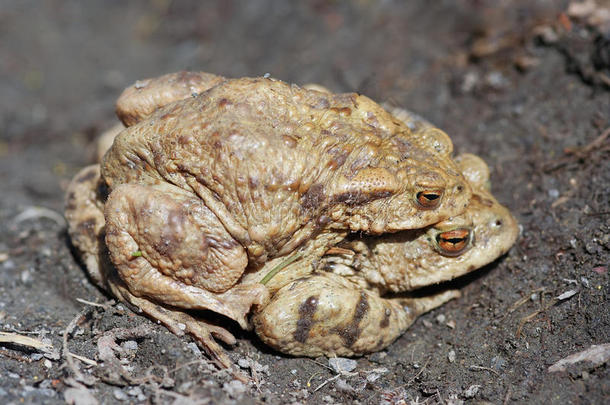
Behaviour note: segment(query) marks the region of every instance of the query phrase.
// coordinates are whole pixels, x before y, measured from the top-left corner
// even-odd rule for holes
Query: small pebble
[[[578,247],[577,242],[578,241],[574,238],[572,238],[569,242],[571,247],[575,249]]]
[[[340,378],[338,378],[335,382],[335,388],[340,391],[349,393],[355,391],[353,387],[344,380]]]
[[[247,369],[251,367],[250,361],[244,358],[240,358],[238,361],[239,368],[240,367],[244,369]]]
[[[199,348],[196,343],[192,342],[191,342],[187,344],[187,348],[190,349],[193,354],[198,357],[201,356],[201,352]]]
[[[581,277],[580,280],[582,284],[585,288],[590,288],[590,284],[588,279],[585,277]]]
[[[506,360],[503,357],[499,356],[494,356],[491,360],[491,367],[497,370],[500,370],[506,364]]]
[[[339,358],[329,358],[329,366],[337,373],[352,372],[357,366],[357,361],[352,359],[337,357]]]
[[[250,361],[250,366],[253,371],[259,373],[264,373],[268,375],[269,373],[269,365],[266,365],[264,366],[258,362],[254,361],[255,362]]]
[[[454,363],[456,359],[456,354],[454,350],[450,350],[448,354],[448,360],[450,363]]]
[[[130,396],[137,396],[135,397],[142,395],[143,393],[142,389],[139,387],[135,387],[128,390],[127,393]]]
[[[369,356],[369,360],[372,362],[379,363],[383,362],[383,361],[387,356],[387,352],[383,351],[381,352],[376,352],[372,354]]]
[[[236,398],[241,396],[246,390],[246,386],[241,381],[237,380],[231,380],[230,382],[226,383],[223,384],[223,390],[228,393],[231,397]]]
[[[531,301],[536,302],[538,299],[538,295],[537,293],[533,293],[532,295],[531,293],[530,299]]]
[[[558,300],[565,300],[575,295],[579,291],[575,290],[570,290],[568,291],[567,291],[558,296],[557,297]]]
[[[372,383],[379,379],[381,376],[381,374],[373,372],[367,375],[366,379],[368,383]]]
[[[446,318],[447,317],[443,314],[439,314],[435,319],[439,324],[443,324],[445,322]]]
[[[121,345],[123,349],[128,350],[132,350],[134,351],[138,349],[138,344],[136,341],[132,340],[127,340],[129,341],[124,341]]]
[[[558,198],[560,194],[558,190],[556,189],[551,189],[547,191],[549,192],[548,193],[549,197],[553,199],[557,199]]]
[[[431,328],[433,325],[430,321],[426,320],[421,321],[426,328]]]
[[[479,391],[481,387],[481,385],[472,385],[465,390],[464,390],[463,394],[465,398],[469,399],[470,398],[474,398]]]
[[[47,369],[51,369],[52,367],[52,362],[50,360],[46,359],[45,359],[43,363],[44,365]]]
[[[128,397],[126,393],[119,389],[115,389],[113,392],[113,397],[118,400],[120,401],[124,401],[128,399]]]
[[[454,320],[451,320],[447,322],[446,325],[448,327],[451,329],[455,329],[456,323]]]

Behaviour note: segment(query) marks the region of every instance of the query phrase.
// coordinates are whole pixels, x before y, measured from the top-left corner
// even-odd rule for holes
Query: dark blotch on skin
[[[181,235],[180,235],[175,231],[183,228],[182,224],[184,221],[186,214],[180,210],[175,210],[170,212],[167,219],[167,225],[161,234],[159,239],[153,243],[153,247],[157,252],[163,256],[168,256],[171,252],[175,251],[182,241]]]
[[[380,323],[379,327],[383,329],[388,327],[391,314],[392,313],[390,309],[389,308],[385,310],[384,317]]]
[[[329,163],[329,167],[334,170],[342,166],[345,162],[348,156],[348,152],[344,149],[340,147],[335,147],[337,148],[332,148],[327,152],[333,156],[333,157]]]
[[[317,99],[315,103],[309,106],[313,109],[327,109],[330,107],[330,103],[327,97],[322,96],[318,99]]]
[[[77,180],[78,183],[84,183],[91,180],[96,177],[96,172],[93,170],[89,170],[80,177]]]
[[[314,323],[313,318],[317,308],[318,304],[318,296],[309,296],[299,307],[299,318],[297,322],[297,326],[293,336],[295,340],[301,343],[305,343],[309,335],[309,332]]]
[[[86,220],[85,220],[78,224],[77,229],[77,233],[80,234],[85,234],[90,239],[94,239],[95,237],[95,227],[97,223],[96,219],[94,218],[90,218]]]
[[[409,158],[414,147],[412,143],[406,139],[403,138],[399,136],[397,136],[393,138],[392,137],[392,141],[401,155],[403,159]]]
[[[324,185],[320,184],[313,184],[306,193],[305,192],[301,198],[301,206],[306,210],[310,210],[319,208],[323,203],[325,199]]]
[[[65,207],[66,211],[73,211],[77,208],[75,199],[76,197],[74,192],[72,190],[68,195],[66,201],[66,205]]]
[[[332,201],[335,203],[344,203],[348,205],[356,205],[361,204],[372,201],[377,199],[384,198],[388,197],[392,195],[392,191],[376,191],[370,193],[354,192],[350,192],[339,194],[333,197]]]
[[[481,204],[487,207],[492,207],[494,204],[492,200],[486,198],[482,198],[481,196],[477,194],[473,194],[471,200],[472,200]]]
[[[220,100],[218,104],[219,107],[222,108],[226,107],[228,105],[232,105],[231,101],[225,98],[224,98]]]
[[[363,291],[356,306],[353,318],[347,326],[334,328],[333,332],[340,336],[346,346],[351,347],[357,340],[361,332],[359,325],[361,321],[369,310],[369,304],[365,293]]]

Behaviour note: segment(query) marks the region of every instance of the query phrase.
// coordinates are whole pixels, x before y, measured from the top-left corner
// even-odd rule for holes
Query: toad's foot
[[[359,289],[353,284],[341,277],[331,273],[324,273],[295,280],[278,291],[269,304],[253,317],[256,334],[267,344],[277,350],[291,355],[316,357],[320,355],[333,356],[347,356],[360,355],[383,349],[390,344],[408,328],[418,316],[460,295],[457,290],[451,290],[430,296],[419,298],[383,298],[371,292]]]
[[[228,331],[221,327],[210,323],[200,318],[196,318],[178,309],[173,309],[159,305],[143,298],[138,297],[129,292],[123,282],[116,277],[111,277],[108,282],[110,291],[118,298],[138,308],[149,317],[161,323],[177,336],[182,336],[186,333],[190,334],[199,344],[208,356],[218,368],[230,370],[233,376],[244,382],[248,381],[247,377],[237,370],[223,348],[217,343],[215,339],[220,340],[227,344],[232,345],[236,343],[234,336]]]

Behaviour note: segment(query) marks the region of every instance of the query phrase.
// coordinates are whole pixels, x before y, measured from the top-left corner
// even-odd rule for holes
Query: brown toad
[[[455,158],[473,188],[473,196],[467,209],[463,214],[425,228],[375,236],[349,235],[313,264],[302,261],[288,266],[268,286],[274,293],[269,303],[254,314],[253,321],[256,332],[265,343],[285,353],[309,356],[349,356],[372,352],[386,347],[405,331],[419,315],[460,295],[457,290],[448,290],[417,298],[402,293],[452,279],[482,267],[506,253],[516,240],[518,233],[516,221],[507,209],[498,203],[489,191],[489,171],[484,162],[474,155],[466,154]]]
[[[265,306],[285,276],[274,278],[268,286],[259,282],[271,267],[294,253],[310,264],[354,231],[375,234],[422,228],[461,214],[471,198],[471,189],[450,157],[453,145],[445,134],[431,126],[415,132],[366,97],[354,94],[332,94],[308,90],[266,78],[229,80],[200,74],[183,73],[136,84],[131,90],[145,92],[159,83],[168,92],[153,91],[145,97],[129,96],[136,104],[117,108],[128,128],[121,132],[99,167],[90,167],[77,175],[69,188],[66,212],[74,245],[80,250],[92,278],[119,297],[166,324],[174,333],[190,332],[203,344],[211,356],[227,367],[228,360],[211,336],[232,343],[233,337],[220,327],[188,314],[184,310],[210,310],[235,320],[244,328],[251,327],[247,315]]]

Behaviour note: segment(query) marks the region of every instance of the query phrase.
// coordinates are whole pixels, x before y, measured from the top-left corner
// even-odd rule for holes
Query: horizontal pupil
[[[424,197],[429,200],[434,200],[439,198],[439,195],[435,194],[424,194]]]

